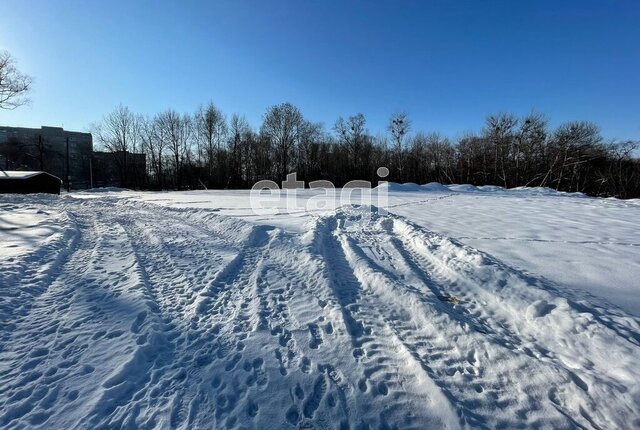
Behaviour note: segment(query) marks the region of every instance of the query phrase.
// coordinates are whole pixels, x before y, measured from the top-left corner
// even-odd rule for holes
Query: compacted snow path
[[[640,325],[638,320],[615,308],[605,308],[555,288],[550,282],[520,272],[476,250],[418,226],[399,216],[381,213],[374,207],[349,206],[310,220],[301,234],[266,225],[257,225],[205,209],[173,208],[109,196],[80,200],[69,196],[61,199],[37,197],[1,204],[4,214],[34,212],[35,221],[55,224],[45,243],[36,242],[0,261],[0,428],[40,427],[45,428],[454,428],[466,427],[631,428],[640,426]],[[2,228],[0,234],[19,234],[21,230]]]

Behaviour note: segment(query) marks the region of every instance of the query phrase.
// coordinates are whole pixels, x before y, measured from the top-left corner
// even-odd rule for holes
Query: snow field
[[[179,205],[142,201],[155,196],[124,192],[85,196],[2,198],[0,284],[0,426],[55,428],[313,428],[456,428],[465,427],[630,428],[640,425],[640,325],[636,316],[506,263],[476,249],[423,227],[443,220],[400,216],[400,211],[435,211],[455,190],[395,198],[389,215],[374,207],[348,206],[331,211],[269,222],[238,212],[240,205],[205,205],[197,194],[183,193]],[[544,199],[566,199],[552,194]]]

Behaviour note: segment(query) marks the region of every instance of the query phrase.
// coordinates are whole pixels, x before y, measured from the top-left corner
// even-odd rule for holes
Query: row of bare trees
[[[96,141],[109,151],[120,154],[123,184],[143,188],[245,188],[262,179],[283,180],[287,173],[297,172],[298,178],[307,181],[326,179],[339,186],[354,178],[377,182],[376,169],[382,166],[390,167],[391,175],[385,179],[401,182],[469,183],[476,185],[498,185],[510,188],[520,186],[542,186],[564,191],[577,191],[589,194],[627,198],[640,196],[640,162],[636,156],[638,142],[605,141],[594,124],[582,121],[565,123],[552,130],[545,115],[532,113],[522,118],[504,113],[488,116],[481,132],[466,135],[454,141],[435,133],[413,132],[410,119],[405,113],[396,113],[390,118],[386,134],[374,136],[367,129],[365,116],[361,114],[338,118],[331,130],[306,119],[298,108],[289,103],[268,107],[259,130],[252,128],[244,117],[235,114],[228,117],[212,103],[198,108],[194,114],[180,114],[170,109],[153,116],[138,115],[121,105],[93,127]],[[126,153],[146,153],[148,170],[142,176],[127,169]]]
[[[455,147],[454,181],[476,184],[494,184],[508,188],[520,186],[535,186],[550,187],[561,191],[582,192],[593,195],[615,196],[625,198],[640,196],[640,161],[634,154],[639,142],[628,141],[622,142],[604,140],[595,124],[584,121],[575,121],[562,124],[554,130],[549,129],[547,118],[543,114],[533,113],[522,118],[509,114],[490,115],[481,134],[463,137]]]

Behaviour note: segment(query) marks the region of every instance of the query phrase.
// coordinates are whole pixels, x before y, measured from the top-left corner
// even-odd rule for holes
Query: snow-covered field
[[[298,207],[269,216],[252,212],[248,191],[208,191],[151,193],[111,190],[55,196],[0,196],[0,428],[239,428],[517,428],[639,428],[640,416],[640,202],[590,198],[543,189],[502,190],[496,187],[388,185],[388,213],[375,207],[346,205],[305,211],[304,207],[319,191],[298,192]],[[284,209],[284,198],[274,206]]]

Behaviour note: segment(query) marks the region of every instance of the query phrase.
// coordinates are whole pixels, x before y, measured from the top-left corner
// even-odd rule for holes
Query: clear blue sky
[[[29,126],[62,125],[69,129],[84,130],[121,102],[140,113],[153,113],[171,107],[181,112],[193,112],[199,104],[213,101],[226,113],[242,113],[257,128],[267,107],[287,100],[298,106],[306,117],[331,127],[337,117],[364,112],[371,133],[384,132],[387,119],[393,111],[404,110],[411,116],[414,130],[439,131],[454,138],[463,131],[481,129],[485,115],[503,110],[523,115],[533,109],[549,114],[554,125],[567,120],[582,119],[597,122],[606,137],[640,139],[640,0],[627,1],[357,1],[241,1],[2,0],[0,7],[0,49],[6,49],[18,59],[20,68],[35,77],[31,105],[11,112],[0,111],[0,124]]]

